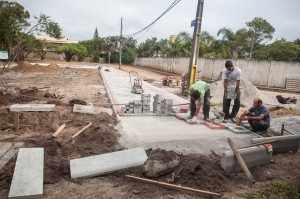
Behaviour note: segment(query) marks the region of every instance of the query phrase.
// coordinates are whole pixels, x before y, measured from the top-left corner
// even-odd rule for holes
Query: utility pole
[[[122,20],[122,16],[121,19],[121,25],[120,34],[119,49],[119,69],[121,69],[122,59],[122,27],[123,29]]]
[[[189,89],[191,84],[193,84],[196,80],[196,67],[198,58],[199,50],[200,35],[202,20],[203,10],[204,4],[204,0],[198,0],[198,3],[196,15],[196,23],[194,28],[193,39],[191,54],[189,65],[188,76],[188,84],[187,89]]]

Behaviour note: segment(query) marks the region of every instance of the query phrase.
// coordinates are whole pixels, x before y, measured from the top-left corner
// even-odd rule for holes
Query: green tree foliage
[[[41,40],[35,39],[33,43],[33,47],[35,52],[40,56],[41,60],[44,60],[46,55],[47,51],[52,50],[56,49],[55,48],[55,45],[51,43],[44,41],[46,40]]]
[[[62,54],[64,58],[67,62],[70,62],[74,56],[75,55],[81,56],[85,56],[87,53],[87,49],[81,44],[66,44],[68,45],[63,45],[59,46],[56,50],[57,52]]]
[[[269,45],[265,45],[263,46],[258,50],[254,53],[256,59],[270,60],[283,61],[297,61],[299,55],[300,47],[300,46],[295,43],[290,41],[286,41],[286,40],[282,38],[283,39],[278,40],[273,43]]]
[[[30,13],[24,9],[22,5],[16,2],[0,1],[0,49],[8,51],[9,55],[9,63],[15,61],[15,60],[19,61],[24,59],[24,55],[28,54],[27,50],[31,50],[33,45],[32,32],[44,32],[50,35],[50,36],[59,37],[61,36],[61,30],[58,24],[54,22],[47,16],[43,14],[34,18],[37,20],[35,24],[31,26],[30,22],[29,24]]]
[[[246,22],[246,25],[248,29],[249,43],[250,50],[249,53],[249,57],[251,60],[252,56],[252,55],[257,45],[264,41],[268,41],[272,39],[275,31],[274,27],[271,25],[264,19],[260,17],[255,17],[252,21],[248,22]]]

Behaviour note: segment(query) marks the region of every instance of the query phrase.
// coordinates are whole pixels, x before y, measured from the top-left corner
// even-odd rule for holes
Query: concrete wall
[[[234,65],[242,69],[243,78],[247,79],[256,85],[260,86],[285,88],[286,78],[293,78],[300,79],[300,63],[286,62],[268,61],[246,60],[232,60]],[[144,67],[177,74],[188,73],[189,58],[161,58],[137,58],[134,64],[138,66]],[[220,73],[224,68],[225,59],[210,59],[198,58],[198,64],[197,69],[201,71],[201,78],[209,80],[215,80],[219,77]]]

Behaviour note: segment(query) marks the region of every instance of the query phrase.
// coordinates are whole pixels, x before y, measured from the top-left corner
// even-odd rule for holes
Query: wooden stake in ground
[[[238,151],[233,141],[228,137],[228,142],[232,150],[240,165],[250,181],[253,183],[255,183],[255,181],[249,170],[242,157]]]
[[[64,128],[65,128],[66,124],[64,122],[64,124],[60,126],[57,130],[52,136],[52,137],[56,137],[61,133]]]
[[[192,193],[204,198],[214,199],[218,199],[221,198],[221,195],[217,193],[210,192],[197,189],[195,189],[187,187],[180,186],[163,182],[156,181],[143,178],[133,176],[129,175],[125,175],[126,177],[140,182],[147,183],[164,187],[177,190],[178,191],[182,191]]]
[[[15,131],[19,131],[19,112],[15,112]]]
[[[90,126],[93,124],[91,123],[90,123],[82,129],[72,136],[72,139],[76,137],[80,134]]]

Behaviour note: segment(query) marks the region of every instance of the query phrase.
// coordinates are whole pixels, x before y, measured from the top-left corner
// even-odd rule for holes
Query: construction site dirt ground
[[[120,171],[102,176],[75,180],[70,178],[69,161],[71,159],[122,150],[123,148],[118,141],[120,135],[116,129],[117,122],[116,118],[105,113],[97,115],[88,115],[72,112],[72,103],[92,103],[96,106],[109,107],[104,87],[96,69],[89,69],[60,68],[54,63],[48,69],[38,65],[33,68],[26,64],[0,76],[0,86],[8,89],[4,92],[0,92],[0,142],[25,142],[25,147],[45,147],[44,168],[44,198],[142,198],[196,198],[196,196],[155,186],[132,181],[126,178],[126,174],[143,177],[143,172],[141,167]],[[271,164],[250,169],[253,176],[258,182],[254,185],[250,183],[243,172],[227,175],[219,165],[220,157],[216,155],[203,156],[199,154],[180,155],[170,151],[148,149],[147,153],[150,159],[160,160],[171,159],[175,156],[180,156],[181,162],[180,168],[182,172],[175,184],[218,193],[224,198],[241,198],[262,192],[266,184],[270,182],[286,182],[296,185],[300,185],[300,153],[274,155]],[[8,107],[16,103],[56,103],[55,112],[26,112],[20,114],[20,132],[14,131],[14,114],[8,111]],[[0,170],[0,198],[7,198],[17,157],[13,157],[5,167]],[[129,71],[134,70],[139,72],[141,78],[151,80],[156,85],[160,84],[163,74],[130,66],[123,66],[122,70]],[[72,142],[71,136],[91,122],[92,126],[85,131]],[[54,139],[51,135],[65,122],[66,127],[61,135]],[[299,110],[295,108],[291,111],[288,107],[282,115],[299,115]],[[171,173],[153,179],[166,182],[171,178]],[[174,88],[166,87],[167,91],[173,88],[175,93],[181,89],[174,86]],[[100,65],[91,63],[70,63],[84,65]],[[300,101],[300,95],[290,94],[297,97]],[[288,94],[284,92],[283,96]],[[276,115],[280,117],[281,113]]]

